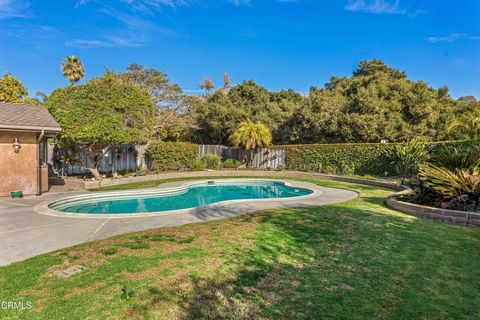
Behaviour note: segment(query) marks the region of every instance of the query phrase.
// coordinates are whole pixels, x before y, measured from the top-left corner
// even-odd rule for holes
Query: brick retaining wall
[[[475,226],[480,227],[480,213],[444,209],[432,207],[401,201],[396,198],[399,194],[398,193],[387,198],[386,203],[389,208],[408,214],[419,217],[427,218],[453,224]]]

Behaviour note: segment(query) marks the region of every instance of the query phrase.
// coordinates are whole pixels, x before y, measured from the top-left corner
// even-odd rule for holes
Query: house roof
[[[8,103],[0,102],[0,130],[6,130],[37,131],[43,131],[57,133],[61,131],[61,127],[55,120],[45,107],[41,105],[34,105],[22,103]]]

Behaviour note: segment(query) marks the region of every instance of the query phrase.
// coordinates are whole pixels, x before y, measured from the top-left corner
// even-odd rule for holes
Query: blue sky
[[[210,77],[219,86],[224,72],[229,72],[235,83],[251,79],[272,90],[291,88],[306,93],[311,85],[322,86],[332,75],[349,76],[360,60],[378,58],[408,73],[410,78],[424,80],[436,87],[447,85],[454,97],[469,95],[480,96],[480,1],[476,0],[265,0],[46,0],[0,0],[0,72],[9,71],[23,81],[32,95],[37,91],[49,92],[57,87],[68,85],[60,70],[60,61],[68,55],[78,55],[84,62],[88,79],[102,74],[105,69],[124,70],[132,61],[167,72],[172,80],[193,93],[204,77]]]

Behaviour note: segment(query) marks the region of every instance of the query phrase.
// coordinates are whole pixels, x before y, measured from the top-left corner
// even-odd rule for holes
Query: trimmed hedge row
[[[393,150],[395,144],[318,144],[316,145],[305,145],[287,146],[283,147],[286,151],[286,161],[288,169],[302,171],[344,175],[361,175],[384,176],[386,172],[388,176],[396,176],[395,167],[392,160],[388,154]],[[478,141],[468,140],[452,141],[427,143],[431,153],[434,154],[437,149],[444,147],[472,147],[478,145]]]
[[[185,142],[164,142],[158,141],[150,144],[145,152],[145,158],[149,170],[158,171],[171,171],[189,168],[198,157],[198,146],[199,145]]]
[[[343,175],[359,175],[384,176],[386,172],[389,177],[397,175],[389,153],[394,148],[395,144],[317,144],[311,145],[276,146],[276,148],[285,149],[287,169],[293,170]],[[196,169],[195,162],[207,164],[199,159],[198,145],[184,142],[152,142],[144,153],[149,170],[156,171],[171,171],[189,168]],[[433,154],[442,147],[474,147],[479,145],[479,141],[471,140],[463,140],[459,141],[451,141],[427,143],[431,153]]]
[[[390,175],[395,175],[395,169],[389,158],[386,155],[386,149],[393,149],[393,145],[385,144],[321,144],[317,145],[312,145],[290,146],[286,147],[286,161],[288,169],[302,171],[344,175],[368,175],[383,176],[386,172]]]

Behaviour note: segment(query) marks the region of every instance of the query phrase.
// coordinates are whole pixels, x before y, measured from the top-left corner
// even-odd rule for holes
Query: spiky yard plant
[[[392,157],[392,161],[395,166],[396,170],[400,177],[405,178],[412,178],[416,176],[418,172],[420,165],[426,161],[429,157],[429,151],[425,144],[415,139],[408,142],[396,145],[390,155]]]
[[[425,164],[420,167],[419,173],[419,177],[424,187],[434,191],[439,197],[440,201],[445,201],[452,200],[463,203],[463,207],[468,207],[477,208],[479,204],[480,192],[480,156],[477,149],[454,148],[445,148],[437,153],[432,159],[431,163]]]
[[[432,164],[423,165],[420,171],[419,176],[424,185],[440,194],[442,200],[460,199],[468,205],[469,202],[473,208],[477,208],[480,195],[480,170],[478,167],[469,169],[462,169],[452,170],[436,166]]]
[[[435,152],[434,156],[432,157],[431,162],[437,166],[451,170],[462,169],[467,169],[471,168],[480,167],[480,153],[477,148],[465,147],[445,147]]]

